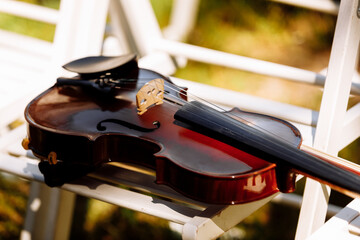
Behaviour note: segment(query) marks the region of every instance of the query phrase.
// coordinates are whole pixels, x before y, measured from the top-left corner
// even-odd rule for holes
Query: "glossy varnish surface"
[[[177,123],[174,119],[174,114],[181,106],[165,99],[163,104],[152,107],[142,115],[138,116],[135,100],[136,93],[149,79],[158,78],[158,74],[148,70],[140,69],[135,89],[124,87],[118,90],[116,97],[104,95],[98,92],[77,86],[53,86],[31,102],[26,109],[25,114],[29,127],[30,149],[38,156],[45,159],[50,152],[56,152],[60,160],[79,164],[99,166],[109,161],[128,162],[142,165],[155,169],[158,183],[165,184],[186,195],[195,199],[211,203],[226,204],[247,202],[263,198],[278,191],[278,181],[275,170],[275,164],[270,163],[229,145],[190,129],[185,125]],[[169,82],[165,81],[165,94],[173,98],[182,98]],[[290,191],[294,188],[293,179],[286,172],[281,180],[286,182],[286,191]]]

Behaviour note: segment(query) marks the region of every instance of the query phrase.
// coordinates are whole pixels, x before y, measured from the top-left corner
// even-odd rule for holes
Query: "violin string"
[[[225,113],[230,117],[237,120],[241,120],[242,123],[252,127],[274,137],[279,138],[285,142],[289,142],[288,140],[280,136],[275,133],[268,130],[258,125],[257,125],[242,117],[234,114],[230,111],[228,111],[221,107],[202,98],[197,96],[194,94],[190,93],[186,90],[176,85],[170,81],[167,81],[170,79],[166,79],[160,78],[167,82],[167,84],[164,84],[167,88],[174,91],[180,95],[181,96],[183,96],[188,99],[189,98],[200,102],[207,105],[220,112]],[[118,81],[123,81],[121,85],[131,85],[132,83],[128,81],[136,80],[152,80],[156,79],[156,77],[154,78],[134,78],[118,79],[112,80],[114,79],[108,79],[113,82],[114,82]],[[195,108],[199,108],[199,107],[191,103],[191,101],[187,101],[182,98],[175,95],[176,96],[171,96],[174,98],[184,104],[192,104]],[[207,119],[205,120],[210,121],[214,123],[211,119]],[[164,94],[167,94],[165,90],[164,86]],[[128,80],[124,81],[122,80]]]
[[[236,115],[229,111],[227,111],[223,108],[196,95],[188,92],[188,91],[178,86],[171,82],[166,81],[168,83],[163,85],[169,89],[172,90],[182,96],[198,101],[202,103],[206,103],[209,106],[220,112],[225,113],[230,117],[234,119],[241,120],[242,123],[252,127],[274,137],[279,138],[285,142],[289,142],[290,141],[260,126],[255,124],[244,118],[240,116]],[[192,104],[195,108],[199,108],[199,107],[191,103],[191,101],[187,101],[175,95],[176,96],[172,96],[179,101],[184,104]],[[152,80],[156,78],[154,78],[141,78],[141,80]],[[207,119],[205,120],[210,121],[214,123],[211,119]],[[131,83],[125,82],[125,84],[129,84]],[[166,94],[166,92],[163,93]]]
[[[272,132],[271,132],[264,128],[260,126],[255,124],[244,118],[234,114],[232,112],[228,111],[221,107],[215,104],[195,95],[186,91],[186,94],[182,92],[186,90],[184,90],[180,87],[174,84],[170,84],[170,85],[176,87],[174,88],[169,86],[167,87],[173,90],[179,94],[184,96],[188,98],[190,94],[190,97],[208,105],[212,106],[214,109],[226,114],[234,119],[239,119],[245,124],[252,127],[264,132],[277,138],[281,138],[283,141],[288,142],[288,140]],[[191,102],[188,102],[182,99],[181,100],[185,103],[187,103],[192,104]],[[199,108],[199,107],[193,104],[195,108]],[[206,120],[211,121],[211,118]]]
[[[223,108],[196,95],[188,92],[188,91],[176,85],[171,82],[166,82],[169,84],[164,84],[167,88],[172,90],[179,94],[180,96],[184,96],[186,98],[190,98],[198,101],[202,103],[206,103],[209,106],[220,112],[225,113],[230,117],[237,120],[239,119],[243,122],[242,123],[257,129],[258,130],[262,131],[274,137],[279,138],[283,141],[289,143],[289,141],[281,136],[278,135],[260,126],[255,124],[244,118],[240,116],[236,115],[229,111],[227,111]],[[174,95],[175,98],[184,104],[192,104],[195,108],[199,108],[199,107],[191,103],[191,101],[187,101],[179,97],[175,96]],[[212,122],[211,119],[205,119]]]

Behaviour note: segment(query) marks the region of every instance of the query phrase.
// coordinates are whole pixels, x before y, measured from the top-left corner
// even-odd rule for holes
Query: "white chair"
[[[301,130],[305,138],[305,143],[335,155],[341,149],[360,135],[360,129],[358,125],[360,114],[359,104],[347,111],[346,106],[350,90],[354,93],[359,93],[358,85],[351,82],[356,58],[354,49],[358,49],[359,35],[359,21],[356,17],[357,1],[341,1],[339,15],[333,48],[327,75],[253,59],[194,46],[167,39],[163,37],[149,2],[145,0],[119,1],[111,0],[110,5],[110,20],[118,49],[110,48],[110,53],[118,53],[137,52],[140,57],[139,63],[141,67],[151,68],[165,74],[171,74],[176,70],[173,57],[180,57],[288,79],[298,81],[317,83],[326,81],[321,109],[319,113],[312,110],[258,98],[235,92],[174,78],[175,83],[189,87],[191,93],[224,106],[236,106],[242,109],[276,116],[294,122]],[[243,219],[275,197],[275,195],[253,203],[239,205],[219,206],[196,202],[181,195],[167,187],[153,184],[154,176],[145,174],[141,171],[130,169],[126,166],[116,167],[110,165],[70,184],[65,184],[62,189],[163,218],[182,225],[182,235],[184,239],[213,239],[221,235]],[[63,43],[54,54],[59,60],[54,60],[54,66],[58,68],[67,59],[99,53],[106,17],[107,1],[87,1],[82,7],[68,0],[63,0],[59,11],[65,14],[63,20],[65,28],[62,34],[55,38],[54,44]],[[44,211],[49,217],[41,218],[37,206],[38,186],[34,183],[29,209],[23,237],[39,234],[37,239],[66,238],[71,223],[67,220],[64,234],[59,234],[61,230],[61,220],[68,219],[72,209],[73,197],[55,192],[49,197],[42,199],[43,203],[49,200],[49,205],[54,204],[53,212]],[[31,180],[44,181],[36,166],[37,162],[29,153],[19,147],[20,135],[25,132],[20,128],[3,135],[0,141],[0,169]],[[323,223],[327,205],[328,190],[322,191],[318,183],[311,183],[312,187],[307,187],[299,223],[297,238],[302,239],[307,237]],[[80,53],[65,57],[64,50],[76,51],[81,49],[92,32],[91,26],[99,26],[92,36],[96,41]],[[159,199],[140,193],[116,187],[112,183],[120,184],[138,189],[144,193],[149,192],[166,198]],[[49,219],[47,227],[37,228],[39,219]],[[72,25],[78,26],[78,31],[65,31]],[[53,81],[61,70],[52,72]],[[105,51],[108,47],[112,40],[105,40]],[[318,201],[309,203],[314,193]],[[62,206],[66,198],[70,207]],[[74,36],[81,28],[85,33]],[[339,137],[339,129],[343,130],[343,136]],[[75,37],[72,42],[67,39],[71,36]],[[88,9],[97,10],[95,14]],[[93,53],[90,49],[97,49]],[[59,32],[61,26],[59,21]]]

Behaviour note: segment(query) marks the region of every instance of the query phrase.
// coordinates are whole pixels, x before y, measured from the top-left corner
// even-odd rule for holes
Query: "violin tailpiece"
[[[151,106],[158,105],[163,103],[164,93],[164,80],[159,78],[158,79],[154,79],[145,84],[138,92],[136,95],[136,101],[138,113],[138,115],[141,115],[147,111]]]

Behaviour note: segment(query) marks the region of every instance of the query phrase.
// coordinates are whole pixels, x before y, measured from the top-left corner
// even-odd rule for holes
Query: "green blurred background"
[[[335,16],[261,0],[229,0],[223,1],[201,0],[195,27],[185,42],[214,49],[315,71],[319,71],[327,67],[336,20]],[[102,202],[78,196],[70,239],[180,239],[180,235],[170,230],[166,221],[151,216],[121,208]],[[322,93],[320,88],[217,66],[189,61],[186,67],[178,70],[174,76],[280,101],[319,110]],[[266,205],[250,216],[220,239],[294,239],[299,209],[271,203]],[[27,197],[29,193],[29,183],[19,178],[1,174],[0,179],[0,239],[18,239],[24,220]],[[53,39],[55,27],[50,25],[11,16],[0,13],[0,28],[22,33],[49,41]],[[161,27],[168,25],[172,4],[172,0],[151,0]],[[355,142],[341,152],[341,156],[359,162],[359,140]],[[334,191],[330,201],[342,207],[350,200]],[[27,0],[30,2],[55,8],[59,7],[59,0]],[[303,188],[303,180],[297,184],[297,192],[301,193]],[[359,97],[351,97],[350,105],[359,102]]]

